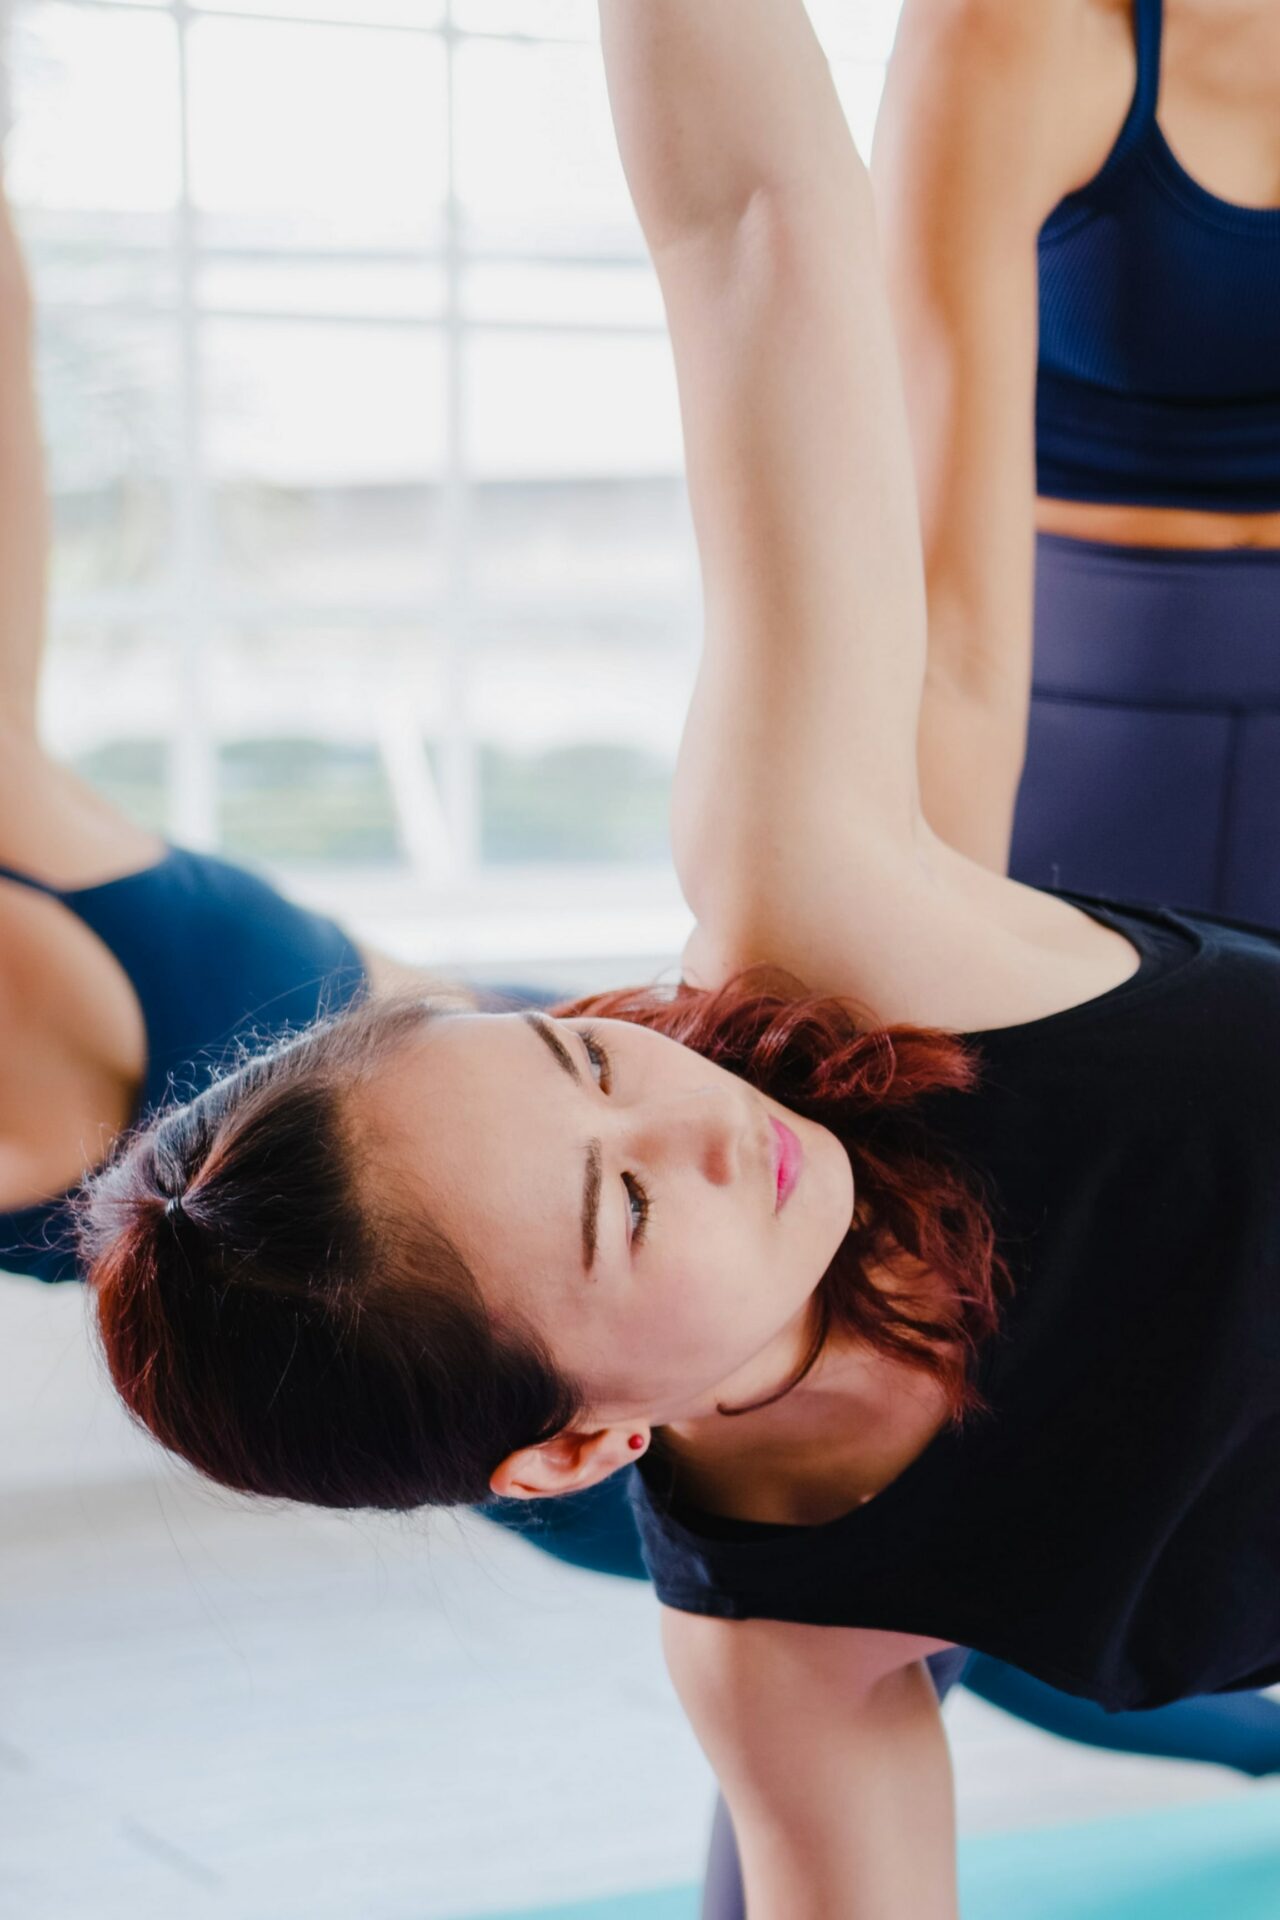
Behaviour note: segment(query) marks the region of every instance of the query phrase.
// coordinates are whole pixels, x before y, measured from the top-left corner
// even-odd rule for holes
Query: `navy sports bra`
[[[1034,1022],[970,1036],[982,1074],[978,1090],[921,1103],[919,1151],[954,1158],[982,1175],[1014,1286],[1000,1335],[983,1345],[977,1378],[989,1412],[944,1431],[883,1492],[830,1523],[806,1527],[736,1520],[703,1513],[681,1493],[677,1462],[659,1446],[641,1462],[629,1488],[660,1600],[686,1612],[898,1631],[973,1647],[1113,1709],[1150,1708],[1187,1695],[1280,1683],[1280,950],[1280,937],[1198,915],[1106,905],[1070,896],[1139,947],[1139,973],[1093,1001]]]
[[[1165,141],[1157,121],[1163,0],[1135,0],[1137,83],[1128,115],[1104,167],[1086,186],[1063,199],[1041,228],[1039,243],[1040,348],[1036,408],[1038,491],[1047,497],[1224,511],[1262,511],[1280,508],[1280,208],[1248,208],[1219,199],[1187,175]]]
[[[136,1116],[140,1119],[175,1093],[183,1097],[205,1083],[208,1070],[229,1060],[240,1043],[273,1037],[348,1005],[366,982],[359,952],[335,922],[291,904],[264,881],[218,858],[172,847],[151,867],[96,886],[62,890],[0,865],[0,876],[57,899],[96,934],[124,970],[137,996],[145,1024],[148,1058]],[[0,1214],[0,1266],[53,1282],[77,1278],[66,1194],[30,1207]]]

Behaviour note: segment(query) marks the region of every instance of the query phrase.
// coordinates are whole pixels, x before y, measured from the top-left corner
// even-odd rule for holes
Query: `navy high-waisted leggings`
[[[1280,926],[1280,551],[1165,551],[1113,546],[1041,534],[1037,543],[1035,662],[1027,757],[1015,822],[1010,871],[1020,880],[1218,912]]]

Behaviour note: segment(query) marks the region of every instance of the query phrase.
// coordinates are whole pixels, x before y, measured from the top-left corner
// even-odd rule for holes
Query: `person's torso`
[[[934,1140],[982,1177],[1014,1284],[1002,1334],[980,1356],[979,1382],[989,1409],[959,1432],[946,1428],[879,1495],[823,1526],[791,1527],[708,1517],[664,1483],[661,1453],[645,1464],[633,1496],[660,1599],[691,1611],[889,1630],[973,1646],[1114,1707],[1150,1706],[1187,1693],[1280,1680],[1280,1613],[1272,1600],[1280,1570],[1280,941],[1261,932],[1155,911],[1094,906],[1132,939],[1144,956],[1137,976],[1097,1000],[1025,1026],[973,1036],[983,1073],[980,1092],[933,1101],[926,1115]]]
[[[14,1000],[1,1160],[5,1184],[0,1200],[0,1264],[50,1280],[75,1277],[64,1191],[108,1152],[114,1134],[174,1097],[190,1095],[243,1050],[344,1006],[364,984],[365,966],[351,941],[332,921],[290,903],[263,880],[212,856],[169,847],[153,863],[98,885],[58,888],[19,870],[0,868],[6,887],[6,999]],[[93,1045],[85,1025],[98,1020],[111,1037],[111,1047]],[[26,950],[27,990],[16,1004]]]
[[[1039,235],[1040,355],[1036,409],[1041,530],[1137,545],[1280,545],[1280,15],[1259,5],[1212,10],[1192,0],[1134,0],[1135,79],[1129,111],[1099,171],[1054,207]]]

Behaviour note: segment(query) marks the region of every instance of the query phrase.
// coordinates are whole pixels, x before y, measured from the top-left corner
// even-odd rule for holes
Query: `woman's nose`
[[[732,1090],[708,1089],[696,1090],[648,1103],[644,1114],[635,1116],[635,1151],[653,1169],[665,1168],[693,1170],[714,1185],[729,1185],[737,1178],[742,1167],[748,1120],[742,1100],[733,1098]]]

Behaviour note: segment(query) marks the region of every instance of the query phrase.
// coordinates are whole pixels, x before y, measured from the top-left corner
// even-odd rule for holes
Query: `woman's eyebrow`
[[[536,1011],[525,1011],[520,1016],[540,1037],[564,1072],[582,1085],[582,1075],[573,1058],[548,1020]]]
[[[593,1140],[588,1144],[584,1185],[582,1223],[584,1271],[591,1274],[597,1246],[599,1205],[602,1181],[602,1149],[599,1141]]]
[[[602,1149],[599,1140],[591,1140],[587,1149],[582,1208],[582,1235],[584,1271],[591,1274],[598,1243],[598,1223],[602,1178]],[[584,1078],[574,1060],[549,1021],[535,1011],[525,1011],[520,1016],[538,1035],[563,1071],[581,1086]]]

